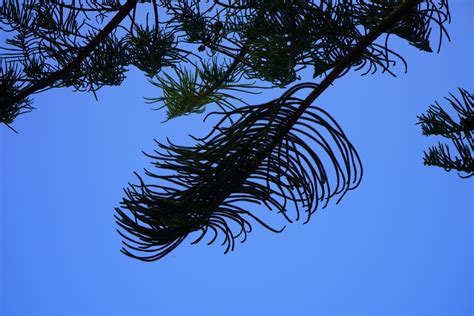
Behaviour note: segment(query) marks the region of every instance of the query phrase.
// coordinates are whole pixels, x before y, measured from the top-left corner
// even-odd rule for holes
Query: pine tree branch
[[[245,47],[243,47],[240,52],[234,59],[226,71],[221,77],[205,90],[195,98],[198,103],[201,100],[205,99],[209,96],[215,91],[219,89],[222,84],[225,83],[235,70],[239,64],[243,59],[245,55]]]
[[[287,122],[279,131],[279,135],[273,138],[272,144],[256,154],[255,161],[263,161],[275,146],[282,141],[303,114],[320,95],[353,63],[364,54],[365,51],[381,34],[385,32],[397,22],[400,18],[409,13],[410,10],[422,0],[404,0],[400,5],[393,10],[391,14],[387,17],[379,24],[370,31],[370,33],[363,37],[357,45],[342,59],[337,63],[333,69],[309,95],[304,100],[301,105]],[[242,177],[244,178],[248,177],[252,171],[250,170]]]
[[[236,79],[240,78],[241,70],[239,67],[243,62],[244,57],[247,52],[247,46],[243,45],[238,54],[234,56],[232,62],[222,67],[218,65],[217,60],[213,60],[210,64],[203,63],[201,70],[197,65],[194,72],[179,68],[175,69],[176,75],[179,77],[177,81],[170,76],[166,74],[162,78],[157,78],[157,82],[151,81],[150,82],[163,90],[163,96],[158,98],[146,98],[149,103],[163,102],[165,104],[159,108],[168,107],[168,112],[166,121],[172,118],[192,113],[202,113],[207,105],[213,103],[217,104],[222,110],[226,111],[225,108],[233,109],[234,107],[227,99],[240,100],[242,99],[221,91],[228,90],[238,91],[246,93],[253,93],[243,88],[258,88],[252,84],[243,84],[236,83]]]
[[[409,13],[410,10],[422,0],[404,0],[400,5],[393,10],[391,14],[375,27],[365,36],[360,41],[346,56],[337,63],[333,69],[309,95],[305,99],[302,106],[295,113],[293,117],[288,122],[285,128],[281,130],[280,137],[275,138],[275,142],[280,141],[282,137],[284,137],[308,107],[352,64],[362,57],[367,48],[383,33],[392,27],[400,18]]]
[[[452,156],[448,145],[440,143],[436,146],[429,148],[428,152],[425,152],[424,159],[424,164],[428,166],[435,166],[443,168],[447,171],[454,170],[458,171],[461,178],[466,178],[474,176],[474,161],[473,157],[474,149],[474,145],[473,140],[469,138],[466,143],[458,139],[451,139],[459,156]]]
[[[55,0],[50,0],[53,4],[57,5],[66,9],[79,11],[84,12],[103,12],[101,11],[115,12],[120,10],[120,8],[108,8],[104,6],[102,6],[99,8],[86,8],[82,7],[82,5],[78,7],[73,5],[69,5]]]
[[[422,129],[423,135],[437,135],[442,136],[451,140],[458,155],[452,156],[450,152],[450,147],[446,144],[440,143],[436,146],[430,147],[424,154],[424,164],[428,166],[435,166],[444,168],[446,171],[457,170],[458,174],[461,178],[466,178],[474,176],[474,95],[464,89],[459,88],[462,102],[451,93],[451,98],[445,98],[458,113],[459,123],[454,120],[436,101],[435,106],[431,105],[426,114],[418,116]]]
[[[411,8],[412,8],[422,0],[405,0],[386,18],[378,25],[372,29],[370,33],[363,37],[360,41],[344,58],[340,60],[328,75],[305,99],[301,105],[283,127],[279,130],[279,135],[273,138],[272,144],[256,154],[255,161],[263,161],[271,151],[288,133],[302,115],[321,94],[353,63],[364,54],[365,50],[383,33],[387,31],[391,27],[402,17],[409,12]],[[253,172],[250,170],[242,176],[243,180]]]
[[[426,113],[419,116],[417,116],[420,122],[416,123],[421,125],[423,135],[440,135],[447,138],[452,138],[461,137],[463,133],[468,138],[474,131],[474,95],[464,89],[459,89],[463,103],[452,94],[451,93],[451,98],[445,98],[457,112],[458,116],[458,120],[452,117],[435,101],[435,105],[431,105]]]
[[[124,238],[122,252],[130,257],[146,261],[158,260],[174,249],[191,233],[201,231],[200,236],[191,244],[197,244],[208,232],[215,233],[208,245],[215,241],[220,231],[224,233],[223,245],[227,245],[226,252],[234,249],[235,240],[242,235],[243,242],[251,228],[248,219],[252,219],[273,232],[282,231],[269,226],[260,216],[241,207],[239,201],[263,205],[270,210],[276,210],[291,224],[292,220],[287,214],[287,202],[294,203],[297,221],[300,216],[300,204],[307,213],[307,222],[321,202],[324,208],[332,197],[339,196],[338,201],[349,191],[358,187],[362,174],[362,167],[358,154],[336,122],[326,111],[311,104],[333,81],[357,63],[377,37],[394,25],[420,0],[406,0],[394,9],[390,15],[364,37],[340,61],[321,84],[303,83],[290,88],[280,97],[264,104],[248,106],[228,112],[219,113],[222,117],[211,133],[202,138],[195,138],[199,143],[194,146],[183,146],[158,144],[162,151],[155,151],[156,155],[146,155],[158,161],[153,163],[156,167],[174,174],[158,175],[145,169],[145,174],[155,179],[160,179],[164,183],[147,185],[137,173],[140,183],[128,188],[115,217],[120,228],[118,232]],[[311,92],[306,99],[301,99],[296,93],[309,88]],[[222,125],[235,114],[239,118],[228,127]],[[325,157],[313,150],[313,146],[321,150]],[[325,165],[324,158],[329,159],[329,169]]]
[[[75,59],[62,69],[54,73],[43,79],[38,81],[34,84],[23,89],[14,96],[6,99],[0,98],[0,106],[6,108],[27,98],[31,95],[54,84],[59,81],[65,79],[71,71],[79,67],[84,60],[106,39],[127,16],[136,5],[139,0],[128,0],[120,9],[117,13],[103,29],[82,49],[80,51]]]
[[[328,75],[319,85],[319,87],[311,92],[305,100],[307,107],[319,97],[332,83],[336,79],[353,63],[364,54],[365,50],[383,33],[392,27],[401,17],[405,15],[417,4],[422,0],[405,0],[386,18],[382,22],[372,29],[370,33],[363,37],[360,41],[343,59],[338,62],[334,68]]]

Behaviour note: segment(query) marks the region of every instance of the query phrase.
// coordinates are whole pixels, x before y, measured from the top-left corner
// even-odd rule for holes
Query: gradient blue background
[[[308,225],[297,223],[288,227],[283,234],[272,234],[257,227],[245,244],[238,244],[236,252],[226,255],[218,244],[191,246],[186,242],[164,260],[152,263],[135,261],[119,253],[120,243],[113,216],[127,182],[135,180],[132,171],[149,166],[149,161],[141,152],[155,149],[153,138],[164,141],[167,137],[178,143],[191,143],[186,134],[202,135],[212,126],[194,115],[161,124],[165,111],[151,111],[141,98],[160,95],[139,72],[132,70],[122,87],[101,89],[97,103],[90,94],[73,93],[65,88],[35,95],[36,111],[19,118],[15,124],[18,135],[0,126],[1,294],[1,315],[370,315],[473,315],[473,180],[460,180],[456,174],[422,166],[422,151],[439,140],[422,136],[415,119],[433,102],[462,86],[473,91],[473,0],[451,0],[453,23],[448,27],[453,41],[445,44],[440,54],[425,54],[406,44],[397,45],[409,64],[408,75],[397,67],[398,78],[378,74],[364,77],[352,73],[338,80],[317,101],[338,120],[360,153],[365,167],[363,183],[337,206],[333,205],[315,215]],[[267,100],[280,92],[273,91],[254,98],[255,102]]]

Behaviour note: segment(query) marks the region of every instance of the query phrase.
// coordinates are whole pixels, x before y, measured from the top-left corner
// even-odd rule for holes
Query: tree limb
[[[123,20],[137,4],[138,0],[128,0],[120,9],[117,13],[103,29],[78,53],[76,58],[70,62],[67,66],[43,79],[38,81],[34,84],[22,89],[19,93],[12,97],[4,99],[0,96],[0,107],[7,107],[21,101],[31,95],[67,77],[72,70],[80,66],[80,65],[113,31]]]

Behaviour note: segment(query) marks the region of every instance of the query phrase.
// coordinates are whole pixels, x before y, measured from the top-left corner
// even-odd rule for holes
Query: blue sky
[[[474,3],[470,0],[451,0],[453,22],[448,28],[453,42],[445,42],[440,54],[425,54],[408,45],[396,42],[396,46],[408,62],[408,73],[397,67],[397,78],[379,74],[363,77],[353,72],[338,80],[315,103],[328,110],[338,121],[361,155],[365,173],[361,186],[347,195],[339,205],[331,205],[315,214],[309,224],[294,223],[281,234],[273,234],[256,226],[246,242],[226,256],[219,245],[190,245],[187,241],[163,260],[151,264],[135,261],[119,253],[120,241],[113,218],[114,210],[123,196],[122,188],[135,180],[133,173],[151,165],[141,151],[151,152],[155,147],[153,139],[164,141],[168,137],[176,143],[191,144],[188,134],[203,135],[213,126],[195,114],[163,123],[165,111],[151,111],[142,97],[157,97],[160,92],[146,81],[143,75],[133,70],[120,88],[107,87],[100,91],[98,103],[91,94],[74,93],[67,89],[53,90],[35,96],[36,111],[19,118],[14,126],[21,133],[15,134],[5,127],[0,128],[0,212],[1,276],[0,311],[2,315],[467,315],[473,315],[473,182],[436,168],[423,167],[422,151],[439,140],[422,136],[416,119],[429,105],[461,87],[473,90],[473,22]],[[280,94],[275,90],[250,99],[261,103]]]

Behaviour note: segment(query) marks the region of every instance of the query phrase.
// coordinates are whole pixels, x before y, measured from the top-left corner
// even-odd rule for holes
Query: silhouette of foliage
[[[346,72],[352,65],[371,64],[360,60],[364,57],[376,38],[409,14],[417,1],[407,1],[397,6],[344,56],[340,58],[332,70],[319,85],[307,83],[295,85],[279,98],[259,106],[247,106],[218,114],[223,117],[209,135],[203,138],[195,138],[198,143],[194,146],[182,146],[158,143],[159,150],[148,156],[154,160],[153,164],[166,175],[145,170],[145,175],[154,180],[153,184],[147,184],[143,178],[136,173],[140,183],[131,185],[125,190],[126,196],[117,210],[116,219],[124,245],[121,251],[130,257],[145,261],[153,261],[164,257],[195,231],[196,237],[192,244],[200,242],[209,232],[211,236],[208,244],[214,243],[222,232],[226,252],[234,249],[236,240],[245,241],[254,221],[271,231],[278,232],[283,230],[269,224],[271,220],[258,205],[277,212],[289,223],[299,220],[304,210],[307,223],[320,203],[324,208],[333,197],[339,202],[346,193],[359,185],[362,175],[362,165],[356,151],[340,127],[327,112],[311,104],[334,80]],[[297,96],[305,89],[311,90],[305,99]],[[223,126],[230,120],[230,126]]]
[[[133,214],[132,219],[117,207],[117,222],[132,238],[121,232],[127,247],[122,250],[127,255],[147,261],[151,261],[161,258],[183,241],[187,235],[194,231],[201,231],[194,243],[202,239],[207,232],[215,233],[209,243],[216,241],[218,230],[223,233],[226,252],[234,248],[234,240],[240,236],[245,240],[247,234],[252,229],[248,219],[253,219],[272,231],[278,231],[259,218],[262,212],[256,209],[256,205],[263,204],[270,210],[275,210],[291,223],[292,217],[287,209],[291,206],[295,208],[295,221],[300,218],[301,207],[305,209],[307,223],[320,202],[325,207],[330,199],[337,196],[339,201],[347,191],[357,187],[362,175],[362,166],[356,151],[334,119],[323,109],[312,106],[294,123],[304,100],[295,96],[300,90],[314,88],[315,84],[299,84],[290,89],[282,97],[262,105],[242,107],[233,111],[219,113],[222,117],[211,133],[200,140],[196,146],[189,147],[158,143],[161,150],[148,157],[155,159],[154,165],[162,171],[171,171],[171,175],[159,175],[146,170],[146,175],[168,184],[146,185],[140,176],[138,185],[133,185],[126,190],[127,198],[123,200],[122,206]],[[251,213],[240,206],[239,201],[253,204]],[[137,256],[127,249],[150,252],[150,255]],[[232,116],[236,122],[225,128],[223,123]]]
[[[5,68],[0,66],[0,95],[3,97],[11,97],[15,95],[20,89],[16,81],[18,74],[16,69],[11,67]],[[21,114],[31,111],[33,108],[29,99],[24,99],[20,101],[12,104],[7,107],[0,107],[0,117],[2,118],[2,122],[11,128],[9,124],[11,124],[16,117]]]
[[[233,2],[215,1],[211,3],[196,0],[112,1],[83,1],[4,0],[0,6],[0,27],[8,37],[0,50],[0,57],[10,68],[18,70],[8,79],[16,88],[14,95],[0,96],[1,113],[10,113],[10,117],[0,117],[0,122],[12,123],[15,117],[26,111],[9,111],[27,103],[32,94],[56,87],[73,87],[76,91],[94,92],[106,85],[117,86],[121,84],[129,67],[135,66],[163,88],[171,87],[160,80],[169,80],[170,73],[162,75],[161,70],[170,68],[183,75],[172,87],[183,90],[192,86],[197,87],[193,98],[183,98],[181,105],[165,96],[153,98],[175,116],[202,111],[205,105],[224,100],[220,89],[226,89],[230,78],[263,80],[272,85],[283,87],[297,80],[299,70],[312,66],[315,77],[322,75],[333,67],[372,29],[400,4],[400,0],[374,0],[370,1],[352,0],[266,0]],[[408,14],[384,32],[386,36],[397,35],[422,50],[430,51],[429,36],[434,25],[440,28],[440,36],[447,35],[443,25],[450,18],[446,1],[423,0],[413,7]],[[382,43],[372,42],[365,51],[352,65],[356,69],[364,69],[363,74],[379,70],[393,73],[390,69],[398,61],[405,62],[401,56],[388,48],[388,39]],[[234,67],[220,74],[229,78],[212,78],[215,84],[208,84],[206,103],[199,93],[201,87],[199,82],[190,83],[190,79],[199,80],[201,76],[185,76],[183,74],[203,71],[202,65],[212,64],[212,60]],[[247,90],[248,84],[241,87]]]
[[[0,122],[11,124],[18,115],[31,110],[30,95],[53,88],[66,87],[94,93],[105,85],[121,85],[129,66],[133,66],[145,73],[151,83],[162,90],[162,96],[147,98],[150,103],[160,103],[159,108],[167,108],[168,119],[191,113],[202,113],[210,103],[220,107],[221,120],[209,135],[190,147],[158,143],[161,150],[150,156],[161,172],[144,172],[158,184],[148,184],[137,174],[140,183],[125,188],[126,196],[117,210],[116,218],[124,243],[123,254],[146,261],[160,259],[174,249],[191,233],[198,232],[195,244],[211,231],[211,244],[223,233],[226,251],[233,250],[235,241],[240,235],[245,241],[253,220],[272,231],[282,231],[272,226],[265,210],[253,211],[257,204],[275,210],[288,222],[299,220],[304,212],[307,222],[320,204],[324,208],[333,197],[338,201],[361,182],[362,167],[358,154],[340,127],[327,112],[312,103],[336,79],[353,69],[365,75],[381,71],[394,75],[393,66],[400,62],[406,66],[404,58],[390,47],[390,37],[395,35],[423,51],[432,52],[430,40],[433,26],[438,28],[440,46],[444,36],[449,38],[444,25],[451,20],[447,0],[269,0],[225,1],[172,0],[82,1],[5,0],[0,6],[0,27],[9,35],[0,51],[5,66],[2,72],[0,103]],[[250,92],[254,81],[260,80],[274,87],[285,87],[299,79],[299,72],[308,67],[312,68],[314,77],[324,77],[320,84],[296,84],[275,100],[259,105],[235,106],[242,100],[230,91]]]
[[[422,133],[427,136],[436,135],[449,139],[456,150],[458,155],[452,157],[449,146],[440,142],[437,146],[431,147],[424,155],[424,164],[430,166],[436,166],[444,168],[446,171],[457,170],[460,177],[465,178],[474,176],[474,95],[464,89],[459,89],[461,99],[456,98],[452,93],[450,98],[445,98],[458,115],[456,119],[446,112],[436,101],[435,105],[431,105],[426,113],[418,116],[419,122],[422,128]]]

